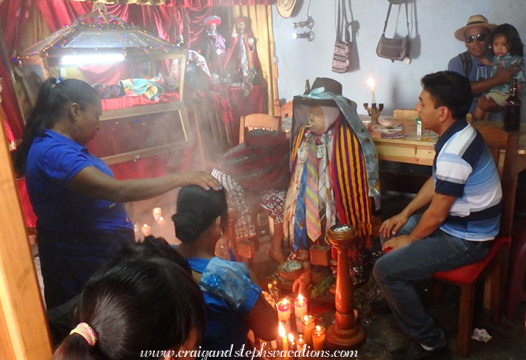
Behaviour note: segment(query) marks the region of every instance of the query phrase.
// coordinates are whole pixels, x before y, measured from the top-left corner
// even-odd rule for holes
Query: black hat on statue
[[[294,96],[293,100],[295,105],[324,106],[337,106],[334,101],[333,98],[338,96],[342,96],[342,84],[335,80],[330,78],[322,77],[317,77],[313,83],[309,93],[304,95]]]

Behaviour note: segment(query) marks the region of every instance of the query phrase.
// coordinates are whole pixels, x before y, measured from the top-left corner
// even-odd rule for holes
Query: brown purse
[[[410,46],[409,31],[408,10],[408,6],[407,2],[399,0],[389,0],[389,6],[386,19],[384,25],[383,32],[377,46],[376,51],[377,55],[380,57],[389,59],[394,62],[396,60],[401,61],[408,57],[409,57]],[[387,38],[385,34],[393,2],[401,5],[401,2],[405,2],[406,18],[408,32],[408,36],[404,37]]]

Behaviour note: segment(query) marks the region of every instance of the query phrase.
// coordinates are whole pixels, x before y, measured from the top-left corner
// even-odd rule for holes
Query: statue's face
[[[321,135],[326,131],[325,126],[325,120],[323,111],[320,106],[311,106],[309,109],[308,121],[307,126],[309,127],[310,131],[316,134]]]
[[[238,33],[244,33],[245,29],[246,26],[244,22],[240,22],[237,26],[236,28]]]
[[[216,25],[215,23],[211,23],[209,26],[209,30],[212,32],[216,31],[217,26]]]

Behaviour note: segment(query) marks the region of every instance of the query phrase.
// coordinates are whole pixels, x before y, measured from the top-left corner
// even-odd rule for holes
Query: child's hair
[[[520,38],[520,36],[516,28],[509,24],[505,23],[498,26],[492,31],[490,39],[490,44],[493,44],[493,40],[498,36],[505,36],[507,40],[509,47],[509,51],[510,55],[523,57],[523,48],[524,46]]]
[[[109,269],[120,262],[127,260],[137,259],[138,260],[158,257],[170,260],[181,267],[191,276],[192,272],[185,258],[162,237],[146,236],[142,242],[134,242],[126,246],[117,253],[110,263],[106,264],[102,270]],[[75,325],[74,312],[80,300],[81,293],[65,304],[47,309],[47,316],[49,327],[51,337],[54,345],[58,345],[67,337],[71,330]]]
[[[63,114],[66,105],[77,102],[82,110],[87,104],[94,104],[100,100],[98,93],[92,86],[82,80],[74,79],[69,79],[59,82],[55,77],[50,77],[42,84],[34,107],[26,123],[23,136],[23,140],[16,152],[15,168],[20,174],[24,174],[27,157],[30,147],[34,139],[42,135],[45,129],[51,128],[54,124]]]
[[[189,338],[191,331],[196,331],[198,342],[203,332],[205,317],[205,308],[201,293],[197,285],[188,273],[172,261],[161,258],[123,260],[110,268],[96,273],[87,283],[81,295],[77,312],[77,322],[83,325],[77,327],[75,332],[69,335],[54,353],[52,360],[81,359],[138,359],[142,357],[141,351],[155,350],[159,352],[153,358],[162,359],[164,350],[176,350]]]
[[[153,257],[161,257],[172,261],[184,269],[191,275],[191,269],[186,260],[181,254],[162,237],[155,237],[151,235],[145,237],[142,242],[135,242],[130,244],[122,249],[117,253],[112,261],[115,263],[127,259],[145,259]]]
[[[183,187],[178,194],[177,205],[177,213],[172,216],[176,231],[176,236],[184,243],[192,243],[206,230],[210,227],[217,217],[221,215],[221,225],[224,229],[227,223],[227,204],[225,190],[216,191],[212,190],[207,190],[195,185]]]

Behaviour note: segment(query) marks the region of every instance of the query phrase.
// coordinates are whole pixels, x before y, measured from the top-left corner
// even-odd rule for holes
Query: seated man
[[[351,255],[354,282],[363,282],[362,250],[370,245],[370,238],[372,234],[370,200],[369,196],[379,196],[377,152],[370,135],[357,115],[355,103],[343,97],[341,84],[329,78],[316,78],[311,91],[307,96],[298,96],[294,98],[293,132],[294,136],[291,155],[292,178],[289,186],[285,208],[284,233],[293,245],[296,256],[305,261],[305,254],[314,243],[325,244],[324,232],[337,223],[353,225],[358,231],[363,242]],[[300,281],[300,291],[306,284]]]
[[[469,112],[473,113],[477,105],[477,98],[486,91],[495,86],[509,83],[512,79],[514,74],[521,69],[521,64],[516,64],[505,68],[501,68],[491,77],[491,52],[488,46],[491,33],[496,26],[495,24],[490,24],[484,16],[480,15],[473,15],[469,17],[466,26],[460,28],[455,31],[454,35],[457,40],[464,42],[467,51],[456,56],[451,59],[448,64],[448,70],[456,72],[469,78],[473,95],[475,95],[470,106]],[[488,111],[495,111],[500,109],[498,107],[484,107],[483,110]],[[498,117],[499,114],[495,114],[492,118]]]
[[[489,246],[499,230],[502,192],[495,163],[481,135],[465,119],[473,98],[468,78],[452,72],[439,72],[422,77],[423,90],[415,107],[424,128],[436,132],[439,136],[435,149],[436,153],[433,168],[433,175],[401,213],[385,221],[380,228],[381,240],[390,239],[383,243],[382,249],[393,249],[377,260],[373,270],[373,274],[397,321],[404,331],[417,341],[392,352],[392,359],[415,359],[438,358],[448,350],[444,331],[438,327],[422,305],[413,285],[412,281],[424,279],[439,271],[447,271],[481,260],[488,252]],[[422,213],[416,212],[426,206],[427,210]]]
[[[235,210],[238,218],[235,223],[235,241],[256,237],[256,230],[253,211],[248,197],[256,198],[260,205],[274,221],[274,232],[268,255],[279,264],[285,260],[285,256],[282,251],[283,229],[283,216],[286,193],[286,188],[290,178],[289,164],[289,142],[284,133],[258,129],[248,132],[244,143],[238,145],[227,152],[213,170],[212,175],[217,178],[227,191],[229,208]]]

